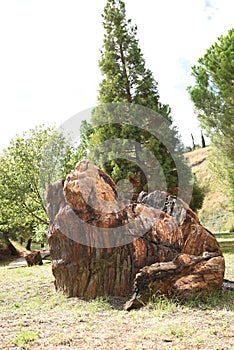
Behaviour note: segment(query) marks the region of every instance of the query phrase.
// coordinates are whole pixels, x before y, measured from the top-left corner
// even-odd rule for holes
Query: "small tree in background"
[[[5,150],[0,158],[0,231],[5,238],[10,237],[27,240],[35,236],[39,240],[43,240],[43,233],[47,232],[48,223],[48,219],[44,201],[44,197],[48,184],[66,175],[74,166],[74,161],[72,162],[73,149],[62,133],[58,132],[54,127],[46,127],[42,125],[13,139]]]

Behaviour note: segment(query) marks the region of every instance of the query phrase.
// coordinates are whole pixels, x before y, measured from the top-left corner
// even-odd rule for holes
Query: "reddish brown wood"
[[[135,287],[134,295],[125,309],[130,309],[139,305],[139,301],[148,301],[149,291],[164,293],[168,295],[175,294],[183,298],[195,292],[206,293],[218,288],[222,285],[224,271],[224,260],[216,238],[200,224],[196,214],[180,199],[170,198],[166,193],[157,191],[147,196],[141,194],[140,203],[130,203],[119,201],[117,188],[112,179],[102,171],[86,160],[78,163],[74,171],[69,175],[65,181],[58,181],[54,184],[49,186],[47,195],[48,211],[51,222],[48,237],[56,288],[63,291],[68,295],[93,298],[106,295],[121,296],[129,296]]]
[[[40,252],[41,251],[35,251],[31,253],[26,255],[25,258],[26,261],[28,266],[39,265],[43,265],[42,258]]]

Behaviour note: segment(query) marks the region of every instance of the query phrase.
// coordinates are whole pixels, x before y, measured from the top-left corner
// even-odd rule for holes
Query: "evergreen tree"
[[[192,133],[191,132],[192,144],[192,149],[195,150],[195,146],[194,137]]]
[[[151,71],[145,67],[145,61],[138,42],[137,35],[137,26],[132,24],[130,19],[126,20],[126,13],[124,1],[119,0],[108,0],[104,10],[103,19],[103,25],[105,32],[103,46],[101,52],[101,58],[99,65],[103,78],[100,87],[98,101],[102,103],[125,102],[138,104],[144,106],[161,114],[171,122],[170,109],[168,105],[164,105],[160,103],[158,90],[157,86],[158,84],[155,80]]]
[[[165,189],[164,179],[166,179],[166,189],[175,193],[178,186],[178,174],[176,170],[175,156],[184,175],[189,176],[189,170],[185,164],[181,154],[182,146],[177,135],[177,130],[172,125],[171,112],[169,106],[161,103],[158,90],[158,85],[153,76],[152,72],[146,68],[145,61],[137,39],[137,26],[133,25],[130,19],[126,18],[125,3],[120,0],[108,0],[104,9],[103,22],[105,33],[99,64],[103,79],[100,85],[98,100],[99,106],[94,110],[91,120],[91,131],[88,140],[89,158],[95,163],[100,166],[117,182],[122,179],[129,179],[133,187],[134,198],[143,189],[147,190],[148,180],[145,174],[150,170],[151,178],[154,177],[156,188]],[[173,157],[171,150],[176,153]]]
[[[198,61],[198,64],[192,68],[192,74],[195,78],[196,82],[194,86],[188,88],[189,93],[195,107],[196,112],[202,128],[206,131],[206,134],[211,138],[213,152],[212,167],[217,179],[230,197],[234,206],[234,154],[233,149],[234,127],[234,85],[233,81],[234,71],[234,29],[230,29],[226,35],[219,37],[217,42],[214,43]]]

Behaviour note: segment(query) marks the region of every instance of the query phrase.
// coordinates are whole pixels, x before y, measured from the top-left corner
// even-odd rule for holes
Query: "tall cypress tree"
[[[89,158],[104,169],[117,182],[121,179],[129,179],[133,186],[134,198],[143,189],[147,190],[147,180],[144,170],[147,166],[154,175],[156,185],[160,182],[160,171],[164,173],[162,177],[166,178],[167,190],[175,190],[178,185],[178,177],[174,160],[165,144],[160,138],[155,137],[155,133],[149,132],[157,129],[170,145],[172,149],[177,151],[177,155],[180,160],[180,166],[188,176],[189,171],[178,153],[182,148],[176,129],[172,125],[172,119],[169,106],[161,103],[158,90],[158,85],[153,76],[152,72],[146,68],[145,61],[137,37],[137,26],[132,24],[131,20],[126,18],[125,3],[121,0],[107,0],[103,15],[104,39],[99,65],[103,78],[101,82],[98,99],[99,105],[94,111],[91,120],[92,132],[89,136]],[[150,118],[150,125],[145,126],[149,121],[148,112],[143,112],[139,118],[136,126],[136,113],[128,113],[124,122],[116,117],[118,105],[122,106],[119,113],[123,113],[123,103],[133,106],[142,106],[154,112]],[[112,158],[114,154],[118,153],[117,141],[106,145],[106,141],[113,139],[121,141],[126,157],[122,155]],[[156,118],[156,112],[167,120],[166,127],[161,118]],[[153,155],[153,159],[146,156],[148,150]],[[127,141],[132,139],[135,143]],[[101,122],[105,124],[100,126]]]
[[[103,20],[103,25],[105,32],[103,46],[101,52],[101,57],[99,64],[103,79],[100,85],[99,96],[99,103],[126,102],[138,104],[149,108],[161,114],[171,122],[170,109],[167,105],[162,105],[159,101],[158,85],[153,76],[151,71],[145,67],[145,61],[138,42],[137,35],[137,26],[132,24],[130,19],[126,19],[125,3],[121,0],[108,0],[104,9]]]

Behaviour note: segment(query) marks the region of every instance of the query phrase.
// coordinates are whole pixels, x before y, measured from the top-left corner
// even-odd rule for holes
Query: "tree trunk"
[[[120,53],[122,65],[123,73],[124,71],[125,82],[126,96],[128,103],[130,103],[132,102],[132,98],[130,84],[128,75],[126,67],[126,63],[124,53],[123,46],[121,42],[119,45],[120,49]]]
[[[206,146],[205,139],[202,132],[201,131],[201,136],[202,148],[205,148]]]
[[[192,133],[191,132],[192,144],[192,150],[195,150],[195,146],[194,137]]]
[[[11,255],[16,256],[18,256],[18,252],[14,246],[10,241],[6,232],[3,232],[3,236],[6,244],[11,253]]]
[[[32,239],[30,239],[32,238],[28,239],[26,247],[27,250],[31,251],[31,247]]]

